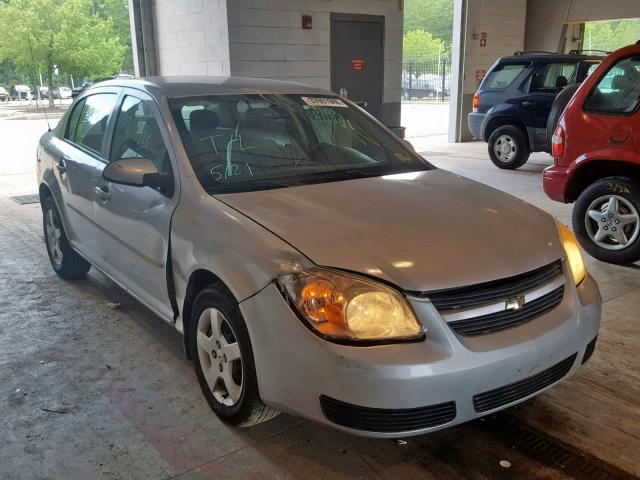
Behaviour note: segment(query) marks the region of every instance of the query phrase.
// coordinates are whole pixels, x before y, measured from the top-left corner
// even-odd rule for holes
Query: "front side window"
[[[168,173],[170,168],[167,150],[157,121],[147,102],[132,96],[126,96],[118,113],[111,150],[110,161],[128,158],[145,158],[153,162],[158,171]]]
[[[503,91],[510,87],[523,70],[529,65],[527,64],[500,64],[490,71],[482,85],[482,89],[486,91]]]
[[[561,63],[548,63],[541,67],[534,75],[531,81],[530,92],[557,93],[569,84],[575,83],[578,64],[575,62],[563,62]]]
[[[229,95],[170,99],[171,110],[186,151],[196,174],[204,188],[211,193],[246,191],[366,177],[428,169],[433,167],[405,146],[398,138],[381,128],[367,116],[336,97],[326,96],[278,95]]]
[[[633,56],[631,57],[623,58],[611,67],[598,82],[590,93],[584,104],[584,109],[590,111],[598,113],[617,114],[628,114],[634,112],[638,106],[640,99],[640,56]]]
[[[84,147],[97,154],[101,153],[103,139],[109,117],[115,106],[117,98],[116,94],[108,93],[103,94],[95,94],[87,97],[77,104],[72,112],[65,137],[76,144]]]

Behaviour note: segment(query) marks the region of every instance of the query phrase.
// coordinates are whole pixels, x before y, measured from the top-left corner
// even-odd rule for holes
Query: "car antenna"
[[[30,31],[28,35],[28,40],[30,52],[32,63],[32,67],[34,79],[36,78],[35,60],[34,59],[31,40],[30,35]],[[47,123],[48,131],[49,132],[51,132],[51,128],[46,110],[46,108],[43,101],[42,106],[44,115]],[[38,102],[36,97],[36,107],[38,110]],[[38,90],[38,97],[40,97],[40,94]],[[49,91],[49,95],[53,94]]]

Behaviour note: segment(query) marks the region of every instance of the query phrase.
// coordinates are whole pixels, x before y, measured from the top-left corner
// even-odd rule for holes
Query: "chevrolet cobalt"
[[[292,83],[240,78],[164,78],[107,80],[83,90],[56,128],[42,137],[36,156],[47,252],[54,270],[64,279],[82,277],[94,266],[184,335],[185,354],[192,360],[204,396],[215,413],[230,424],[244,426],[264,421],[283,411],[364,436],[391,437],[421,434],[468,421],[528,399],[573,374],[592,354],[600,322],[601,300],[597,285],[586,271],[573,233],[547,214],[504,193],[434,167],[370,115],[332,92]]]

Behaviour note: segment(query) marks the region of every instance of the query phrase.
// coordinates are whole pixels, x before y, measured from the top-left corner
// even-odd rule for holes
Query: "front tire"
[[[68,280],[80,278],[86,275],[92,265],[72,248],[66,234],[56,205],[52,197],[48,196],[43,203],[43,226],[45,237],[45,242],[49,258],[54,271],[62,278]]]
[[[494,130],[490,136],[488,142],[488,152],[492,161],[498,168],[511,170],[519,168],[527,162],[530,155],[530,150],[527,139],[521,129],[512,125],[505,125]]]
[[[189,338],[196,374],[203,393],[212,410],[224,421],[235,426],[243,427],[255,425],[273,418],[280,412],[265,405],[259,397],[258,384],[251,343],[244,319],[237,304],[226,292],[212,286],[205,289],[196,296],[189,331]]]
[[[602,261],[615,264],[628,264],[640,260],[640,185],[632,180],[622,177],[611,177],[597,181],[584,190],[578,198],[573,210],[573,228],[582,247],[592,256]]]

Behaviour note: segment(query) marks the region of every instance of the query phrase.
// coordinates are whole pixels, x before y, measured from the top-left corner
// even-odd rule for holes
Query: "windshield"
[[[226,193],[284,187],[406,172],[433,168],[392,134],[388,133],[367,116],[336,97],[317,95],[232,95],[179,98],[170,100],[170,107],[184,146],[199,181],[209,193]]]

